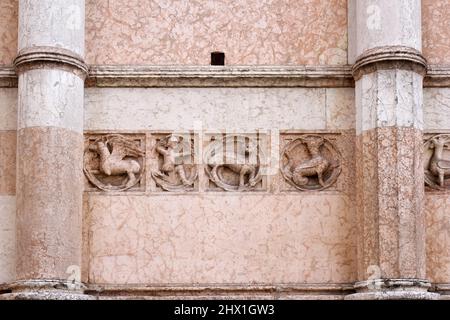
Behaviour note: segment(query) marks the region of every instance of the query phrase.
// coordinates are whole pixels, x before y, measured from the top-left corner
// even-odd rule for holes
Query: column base
[[[95,300],[96,297],[84,294],[85,286],[81,283],[66,282],[68,280],[28,280],[24,281],[18,281],[13,283],[8,286],[11,292],[0,295],[0,300]]]
[[[431,285],[428,281],[420,279],[377,279],[365,281],[355,283],[354,287],[358,293],[347,295],[344,300],[440,300],[440,294],[427,291],[430,289]]]

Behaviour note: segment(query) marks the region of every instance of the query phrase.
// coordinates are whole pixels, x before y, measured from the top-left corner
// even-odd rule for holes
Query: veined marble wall
[[[137,0],[129,1],[121,0],[109,1],[87,0],[86,5],[87,64],[100,64],[209,65],[211,51],[225,51],[227,64],[261,64],[265,65],[306,64],[346,64],[347,58],[347,7],[346,0],[246,0],[242,1],[216,0],[191,0],[175,1],[159,0],[143,1]]]
[[[434,191],[427,190],[425,206],[427,226],[426,224],[427,236],[427,273],[431,280],[437,283],[446,283],[450,282],[450,202],[450,192]],[[450,88],[425,88],[424,93],[424,108],[425,132],[433,132],[446,133],[450,132],[450,120],[448,116],[450,109]]]
[[[281,283],[350,282],[355,280],[355,241],[354,207],[346,173],[341,177],[339,190],[308,193],[283,192],[279,189],[276,178],[269,192],[244,194],[196,192],[189,195],[177,195],[152,192],[151,188],[137,194],[130,192],[113,196],[95,192],[85,194],[85,245],[86,279],[92,282],[117,284],[150,282],[159,284],[200,282],[204,283],[249,282]],[[154,132],[170,130],[196,130],[194,123],[201,123],[204,130],[227,129],[234,131],[265,129],[344,132],[351,133],[354,129],[354,88],[319,89],[288,88],[87,88],[85,100],[85,129],[90,132]],[[428,272],[432,282],[450,282],[448,273],[435,271],[445,269],[450,263],[447,250],[450,240],[445,222],[449,215],[444,208],[449,198],[447,193],[427,192],[427,230]],[[442,88],[424,88],[425,132],[448,131],[450,125],[444,116],[450,107],[450,90]],[[352,165],[352,149],[347,152],[348,164]],[[226,259],[219,254],[223,250]]]
[[[339,194],[323,196],[316,194],[304,195],[227,194],[131,196],[115,196],[86,195],[87,207],[85,214],[89,225],[88,280],[93,283],[126,284],[148,283],[155,284],[253,284],[346,283],[355,279],[355,253],[353,211],[350,198]]]
[[[234,262],[242,252],[234,250],[238,239],[230,239],[230,229],[237,230],[234,220],[245,221],[246,227],[236,234],[241,242],[249,238],[247,261],[232,264],[233,268],[228,271],[229,280],[244,281],[243,269],[254,270],[253,281],[344,282],[353,282],[355,257],[353,231],[353,204],[348,194],[328,191],[311,194],[253,194],[246,196],[196,193],[191,196],[143,193],[138,195],[126,193],[120,196],[110,196],[94,193],[85,193],[85,261],[89,266],[89,281],[116,283],[147,281],[167,281],[171,274],[178,272],[177,265],[190,266],[198,281],[223,281],[227,267],[210,253],[216,248],[223,248]],[[221,129],[242,130],[246,122],[248,129],[266,128],[343,131],[354,129],[353,88],[326,89],[188,88],[155,88],[151,89],[87,88],[85,100],[85,130],[92,131],[120,130],[125,132],[190,129],[195,121],[201,121],[205,129],[213,129],[215,124]],[[0,194],[2,225],[0,232],[0,255],[12,257],[8,252],[13,251],[15,204],[15,153],[17,113],[17,89],[0,88],[0,110],[4,116],[0,118]],[[428,274],[433,282],[450,282],[450,256],[447,249],[450,245],[448,201],[448,193],[426,192]],[[450,126],[449,120],[441,115],[450,112],[450,88],[424,88],[425,132],[446,132]],[[15,262],[2,259],[3,268],[1,283],[13,276]],[[148,242],[164,253],[165,246],[174,245],[170,252],[160,255],[147,252]],[[275,257],[288,262],[282,273],[273,272],[276,268]],[[189,282],[195,276],[181,272],[176,281]],[[257,272],[253,269],[260,265],[259,259],[269,256],[268,264]],[[289,243],[296,244],[285,254],[277,249]],[[207,271],[200,265],[202,261],[218,265]],[[189,234],[204,230],[199,239],[192,239]],[[189,256],[184,254],[185,246],[192,246]],[[130,269],[143,271],[139,277]],[[164,264],[172,260],[171,267],[163,268]],[[248,208],[248,216],[238,216]],[[268,118],[267,114],[278,114],[281,116]],[[148,270],[158,270],[158,277]],[[151,263],[151,268],[145,269],[145,263]],[[278,226],[270,230],[269,223]],[[267,239],[277,238],[275,244]],[[311,271],[315,263],[317,272]],[[293,270],[293,265],[303,266]],[[179,251],[181,256],[172,256]]]
[[[283,142],[283,134],[324,133],[337,135],[336,144],[343,156],[343,170],[335,187],[324,191],[304,192],[285,189],[279,172],[268,179],[264,190],[246,193],[226,193],[202,189],[177,195],[155,190],[148,164],[141,190],[110,194],[86,189],[84,196],[83,280],[91,283],[124,284],[136,283],[171,284],[213,283],[217,284],[350,283],[356,280],[356,232],[353,184],[355,112],[355,93],[353,88],[96,88],[86,88],[84,128],[86,134],[118,132],[143,134],[146,138],[171,131],[205,130],[210,131],[227,130],[244,134],[259,129],[273,134],[269,143]],[[114,1],[86,0],[86,60],[88,64],[208,65],[211,51],[224,50],[228,65],[292,65],[347,64],[347,0],[283,1],[279,0],[213,1],[120,0]],[[0,283],[14,280],[15,256],[17,88],[0,88]],[[426,195],[427,237],[427,274],[433,283],[450,283],[450,229],[449,192],[428,191]],[[422,0],[423,53],[430,64],[448,64],[450,47],[449,2],[445,0]],[[424,88],[424,132],[450,132],[450,119],[446,116],[450,110],[450,88]],[[0,65],[11,65],[17,51],[17,0],[5,0],[0,2]]]
[[[229,193],[203,190],[178,194],[167,192],[156,192],[152,186],[151,175],[147,173],[145,191],[112,195],[96,192],[85,192],[85,233],[88,237],[85,249],[89,282],[116,284],[144,283],[165,284],[216,283],[214,284],[347,283],[355,281],[356,261],[355,224],[351,187],[354,116],[353,110],[354,92],[352,88],[331,89],[279,88],[152,88],[145,89],[115,88],[87,88],[85,104],[85,129],[89,132],[145,132],[149,134],[171,130],[198,130],[197,123],[206,131],[224,131],[243,133],[272,130],[272,139],[280,139],[278,130],[314,132],[329,130],[340,135],[337,139],[345,166],[335,189],[321,192],[304,193],[286,190],[282,183],[280,174],[268,177],[267,188],[263,191]],[[147,159],[152,156],[147,148]]]
[[[422,25],[423,53],[430,64],[446,64],[450,63],[450,57],[448,53],[450,49],[450,3],[448,0],[422,0]]]
[[[194,130],[196,123],[200,123],[205,130],[254,130],[258,129],[299,130],[348,130],[354,128],[353,104],[354,97],[352,88],[267,88],[263,89],[259,88],[86,88],[86,101],[85,130]]]
[[[347,1],[343,0],[326,1],[320,0],[308,1],[308,6],[302,1],[258,1],[248,0],[246,4],[240,2],[231,9],[226,1],[214,1],[214,6],[210,5],[202,8],[204,1],[182,1],[175,4],[165,0],[139,1],[109,1],[87,0],[86,7],[87,62],[93,64],[209,64],[209,53],[217,49],[227,52],[227,64],[345,64],[347,60]],[[423,53],[431,64],[444,64],[450,62],[447,53],[450,49],[450,28],[449,24],[450,4],[447,0],[422,0]],[[11,65],[17,51],[18,0],[2,0],[0,6],[0,65]],[[258,27],[259,33],[242,26],[250,26]],[[243,47],[246,42],[253,45]]]
[[[8,282],[14,279],[15,271],[15,236],[16,232],[15,228],[16,206],[15,188],[16,186],[16,137],[17,115],[17,88],[0,88],[0,122],[0,222],[0,283]]]
[[[0,5],[0,65],[11,65],[14,58],[15,58],[17,51],[18,18],[18,0],[1,0]]]

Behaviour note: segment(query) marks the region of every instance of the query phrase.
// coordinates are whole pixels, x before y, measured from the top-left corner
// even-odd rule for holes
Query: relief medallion
[[[97,188],[104,191],[124,191],[133,188],[139,184],[143,175],[144,168],[145,154],[144,148],[142,146],[143,142],[140,138],[133,139],[124,135],[116,134],[90,136],[86,143],[84,155],[84,172],[89,182]]]
[[[195,186],[194,185],[198,175],[197,166],[195,162],[194,141],[188,136],[172,134],[157,140],[154,148],[157,158],[157,168],[152,171],[152,176],[158,186],[166,191],[174,192],[193,191]]]
[[[262,180],[261,167],[263,155],[262,150],[257,139],[253,137],[244,135],[225,135],[225,136],[214,139],[208,144],[204,152],[205,170],[211,182],[220,189],[227,191],[247,191],[260,190],[260,184]]]
[[[317,190],[323,190],[328,188],[334,184],[341,172],[341,155],[335,146],[330,140],[318,135],[303,135],[292,140],[283,148],[281,155],[281,171],[284,179],[297,189],[302,191]]]

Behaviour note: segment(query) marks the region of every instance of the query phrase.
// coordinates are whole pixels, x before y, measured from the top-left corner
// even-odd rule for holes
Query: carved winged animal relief
[[[110,134],[106,135],[101,135],[95,138],[89,138],[85,149],[84,160],[84,172],[90,183],[99,189],[105,191],[123,191],[128,190],[138,185],[143,175],[145,150],[142,147],[142,139],[132,139],[124,135],[116,134]]]

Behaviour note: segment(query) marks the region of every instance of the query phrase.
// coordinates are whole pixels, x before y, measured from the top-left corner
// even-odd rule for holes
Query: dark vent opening
[[[225,53],[223,52],[212,52],[211,55],[211,65],[221,66],[225,65]]]

